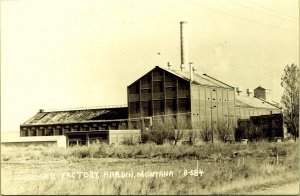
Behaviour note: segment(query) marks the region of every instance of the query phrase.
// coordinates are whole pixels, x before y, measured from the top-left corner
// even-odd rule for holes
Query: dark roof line
[[[89,110],[106,109],[123,108],[129,107],[126,105],[128,104],[123,104],[121,105],[115,105],[99,106],[83,107],[72,108],[68,108],[52,109],[47,109],[42,112],[39,113],[59,112],[76,111]]]
[[[263,87],[260,85],[256,88],[254,89],[261,88],[267,90],[273,91],[271,89]]]
[[[228,84],[216,79],[217,78],[215,78],[204,73],[203,75],[204,75],[210,78],[219,82],[232,88],[235,88],[233,86],[229,85]]]
[[[263,99],[258,97],[254,97],[269,104],[279,109],[281,109],[283,108],[275,104],[265,100],[266,99]]]

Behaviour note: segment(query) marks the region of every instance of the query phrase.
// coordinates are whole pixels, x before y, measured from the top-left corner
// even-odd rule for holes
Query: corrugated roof
[[[201,85],[213,86],[227,88],[233,88],[233,87],[209,76],[205,74],[201,75],[196,73],[195,72],[193,76],[193,80],[192,84]],[[190,74],[191,73],[178,70],[172,70],[166,69],[159,67],[162,69],[170,73],[182,78],[186,80],[190,80]]]
[[[245,96],[237,95],[239,96],[235,96],[236,100],[236,107],[250,107],[257,108],[274,109],[280,109],[280,107],[278,107],[264,100],[253,97]]]
[[[118,108],[112,108],[90,109],[75,110],[65,111],[61,111],[41,112],[37,113],[37,114],[22,124],[24,125],[44,124],[59,123],[66,123],[77,122],[93,120],[104,120],[123,119],[127,119],[128,117],[128,107],[120,107]]]

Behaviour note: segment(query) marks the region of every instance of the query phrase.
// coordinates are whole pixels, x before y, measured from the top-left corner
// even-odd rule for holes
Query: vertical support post
[[[212,142],[213,144],[214,133],[213,124],[212,115],[212,111],[213,109],[212,104],[210,108],[211,108],[211,119],[210,117],[211,121],[211,126],[212,138]]]
[[[179,114],[179,86],[178,79],[176,76],[176,114],[177,112],[176,118],[176,122],[177,128],[179,131],[179,117],[180,119],[178,112]]]
[[[179,88],[178,79],[176,76],[176,113],[179,113]]]
[[[212,142],[213,144],[214,135],[214,131],[213,120],[213,116],[212,112],[213,108],[212,95],[212,89],[210,88],[209,87],[210,91],[210,99],[211,105],[210,103],[211,107],[211,124],[212,138]]]
[[[141,82],[141,78],[139,81],[139,105],[140,113],[139,117],[142,117],[143,116],[142,112],[142,108],[141,97],[141,85],[142,87]]]
[[[227,97],[226,95],[227,103],[227,113],[228,117],[227,120],[228,124],[230,120],[230,114],[229,109],[230,111],[229,103],[229,99],[227,98],[229,98],[228,94],[228,90],[226,90],[226,93]]]
[[[237,122],[236,118],[237,120],[236,114],[236,110],[235,99],[236,101],[235,97],[235,93],[233,93],[234,97],[233,103],[234,111],[234,116],[233,120],[234,124],[234,128],[238,127],[237,126]],[[255,110],[255,109],[254,108],[254,110]],[[254,111],[253,110],[253,112],[254,112]]]
[[[192,85],[190,80],[189,87],[189,101],[190,105],[189,106],[190,117],[191,127],[191,131],[193,128],[193,119],[192,104],[192,95],[191,97],[192,91]]]
[[[69,138],[67,134],[66,137],[66,146],[69,147]]]
[[[153,81],[153,77],[154,79],[153,74],[153,70],[151,73],[151,98],[152,112],[152,116],[154,116],[154,102],[153,97],[154,99],[153,92],[153,88],[154,90],[153,85],[154,87]]]
[[[130,102],[129,95],[130,97],[129,92],[129,86],[127,86],[127,97],[128,111],[128,116],[130,119]]]
[[[89,146],[89,135],[90,134],[86,133],[86,138],[87,146]]]
[[[163,95],[164,99],[164,110],[165,116],[167,114],[166,107],[166,93],[165,78],[165,71],[163,71],[163,91],[164,97]]]

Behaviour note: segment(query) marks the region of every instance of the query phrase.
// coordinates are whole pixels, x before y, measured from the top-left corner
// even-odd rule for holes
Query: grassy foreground
[[[54,147],[33,146],[27,147],[2,147],[1,159],[2,163],[1,181],[1,194],[8,194],[228,194],[233,193],[246,194],[265,187],[280,185],[291,182],[298,181],[298,173],[299,154],[298,143],[263,143],[243,144],[210,144],[199,146],[162,144],[164,145],[146,144],[134,146],[111,146],[100,144],[83,147],[77,147],[65,149]]]

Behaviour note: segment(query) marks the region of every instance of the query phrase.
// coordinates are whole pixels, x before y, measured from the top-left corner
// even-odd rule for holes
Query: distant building
[[[268,101],[271,101],[271,90],[260,86],[255,89],[254,90],[254,97]]]

